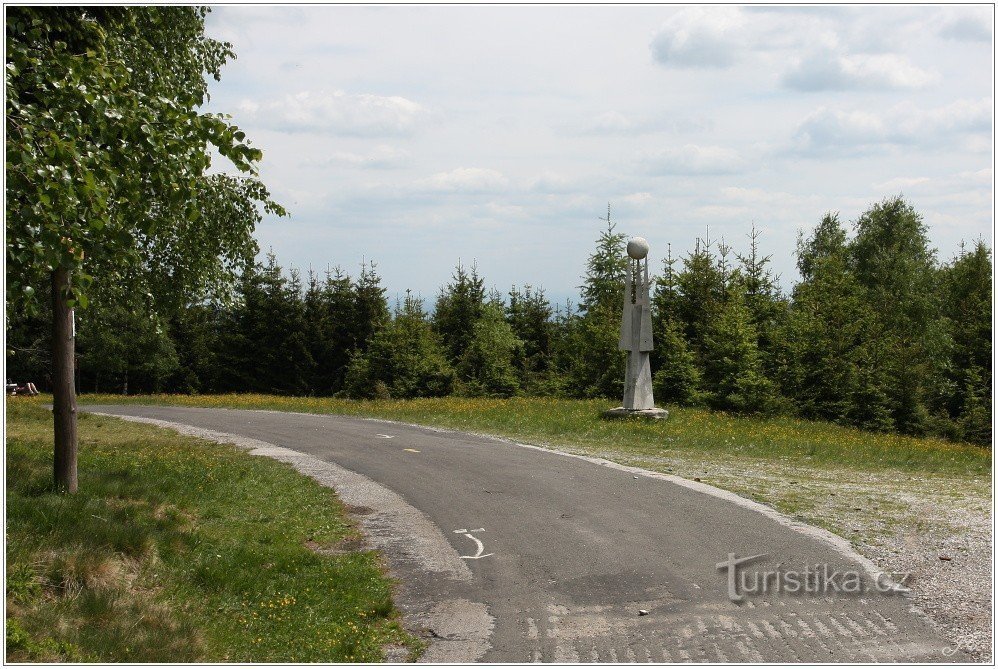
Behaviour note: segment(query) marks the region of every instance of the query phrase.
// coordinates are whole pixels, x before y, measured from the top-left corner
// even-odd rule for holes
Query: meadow
[[[79,494],[56,495],[51,482],[52,416],[36,398],[7,398],[7,589],[7,662],[367,662],[383,660],[385,647],[404,656],[417,653],[422,643],[402,630],[392,599],[392,587],[376,552],[356,548],[358,535],[333,491],[275,461],[250,455],[230,446],[180,436],[171,431],[88,414],[80,414]]]

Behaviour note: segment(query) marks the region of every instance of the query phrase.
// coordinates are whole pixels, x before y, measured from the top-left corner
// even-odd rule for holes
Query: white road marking
[[[479,559],[493,555],[493,553],[484,554],[484,544],[470,532],[484,532],[485,528],[480,528],[472,530],[463,528],[453,531],[457,534],[462,534],[476,543],[477,547],[477,551],[475,555],[463,555],[459,558],[466,559]]]
[[[378,438],[389,439],[391,439],[395,437],[393,435],[379,434],[374,435]]]
[[[403,449],[408,452],[417,453],[421,452],[420,451],[416,449],[408,448]]]

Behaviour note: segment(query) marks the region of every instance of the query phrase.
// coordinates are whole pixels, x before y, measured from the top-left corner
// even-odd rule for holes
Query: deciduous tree
[[[262,155],[227,118],[199,110],[208,97],[206,75],[218,80],[223,63],[234,54],[230,45],[207,37],[203,31],[207,7],[48,7],[9,7],[6,13],[7,303],[14,310],[30,310],[48,292],[53,304],[53,382],[55,429],[55,482],[60,489],[76,491],[76,410],[73,383],[73,307],[87,307],[92,282],[115,283],[175,303],[231,282],[239,265],[257,251],[251,233],[263,209],[281,213],[254,174]],[[206,147],[211,147],[249,178],[206,174],[212,160]]]

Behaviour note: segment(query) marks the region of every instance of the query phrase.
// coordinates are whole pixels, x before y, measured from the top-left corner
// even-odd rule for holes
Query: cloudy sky
[[[830,209],[851,222],[873,202],[902,192],[923,214],[940,257],[952,257],[961,239],[993,241],[993,7],[547,7],[222,7],[209,16],[209,34],[232,42],[238,56],[212,88],[211,109],[229,113],[265,153],[262,177],[292,216],[263,222],[257,238],[286,264],[319,269],[338,265],[354,273],[363,259],[375,260],[392,297],[408,287],[431,299],[459,261],[476,263],[489,284],[505,291],[512,283],[540,285],[557,301],[574,295],[609,201],[618,230],[650,240],[655,270],[669,243],[679,256],[707,233],[743,250],[753,221],[763,233],[761,244],[788,287],[796,277],[792,255],[798,230],[811,227]]]

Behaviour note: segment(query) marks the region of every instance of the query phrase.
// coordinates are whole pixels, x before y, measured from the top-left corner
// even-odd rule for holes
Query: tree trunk
[[[54,425],[54,479],[57,490],[74,494],[77,490],[77,413],[74,377],[75,341],[73,329],[73,309],[67,304],[70,272],[63,268],[57,268],[52,274],[53,340],[53,403]]]

